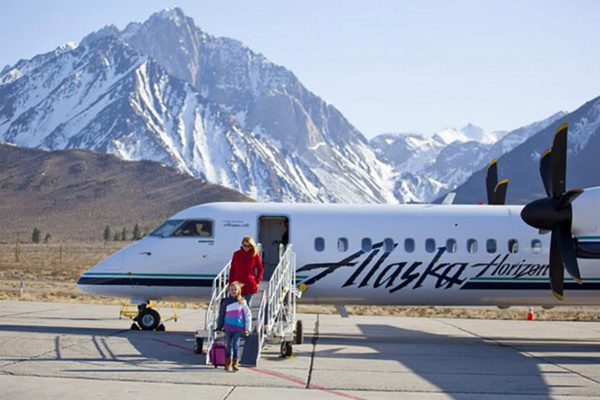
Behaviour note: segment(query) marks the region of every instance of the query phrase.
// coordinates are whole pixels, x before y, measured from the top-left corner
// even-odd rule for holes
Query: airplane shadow
[[[354,334],[340,333],[318,335],[315,351],[315,371],[319,373],[320,359],[334,359],[335,368],[341,368],[351,362],[359,380],[361,372],[397,374],[397,379],[414,379],[414,375],[429,384],[426,390],[443,392],[454,398],[462,398],[466,395],[485,394],[499,396],[510,393],[524,396],[535,395],[539,398],[551,398],[553,389],[571,389],[577,395],[578,385],[565,383],[573,380],[551,379],[555,375],[560,374],[573,376],[573,371],[562,368],[562,364],[600,366],[600,358],[588,355],[600,353],[600,345],[581,340],[552,339],[546,340],[532,338],[459,336],[448,334],[435,334],[385,324],[358,324],[361,333]],[[44,333],[54,335],[54,356],[46,356],[43,360],[68,361],[85,363],[102,362],[97,368],[70,369],[71,372],[102,372],[155,373],[209,370],[214,367],[205,364],[206,356],[193,353],[193,337],[190,332],[147,332],[122,329],[24,325],[0,325],[0,332]],[[68,340],[70,335],[90,337],[90,341]],[[310,357],[310,353],[298,348],[296,357]],[[25,357],[18,362],[36,362],[38,358]],[[305,341],[310,344],[312,337],[306,335]]]
[[[156,332],[132,331],[128,329],[88,328],[56,326],[22,325],[0,325],[0,332],[17,332],[56,335],[54,339],[54,360],[59,361],[90,362],[96,361],[134,364],[139,365],[157,362],[167,362],[168,367],[160,369],[175,372],[182,369],[199,368],[209,368],[205,364],[205,354],[195,354],[193,350],[193,335],[189,332]],[[66,343],[65,335],[90,337],[91,345],[89,342],[77,340],[75,345]],[[71,348],[78,345],[86,356],[74,357],[65,357],[65,346],[73,350],[68,353],[79,353],[78,349]],[[40,360],[28,357],[16,361],[23,362]],[[101,368],[97,371],[112,372],[118,371]],[[87,367],[84,371],[91,371]]]
[[[327,358],[341,361],[335,365],[350,363],[361,371],[360,362],[364,363],[363,371],[375,367],[371,372],[394,373],[402,380],[403,373],[413,373],[435,387],[427,389],[442,392],[454,398],[462,398],[468,394],[486,394],[499,396],[510,393],[524,396],[535,395],[539,398],[551,398],[552,389],[567,388],[577,391],[578,385],[557,384],[551,382],[565,382],[564,379],[545,380],[554,374],[574,374],[560,365],[564,364],[577,365],[600,365],[600,358],[587,355],[600,353],[600,345],[576,340],[541,340],[526,338],[503,337],[483,338],[475,336],[470,337],[435,334],[388,325],[368,324],[358,324],[361,334],[343,334],[319,335],[314,359]],[[532,356],[539,353],[552,354],[547,356]],[[373,351],[369,352],[363,351],[366,345]],[[369,361],[382,361],[376,364]]]

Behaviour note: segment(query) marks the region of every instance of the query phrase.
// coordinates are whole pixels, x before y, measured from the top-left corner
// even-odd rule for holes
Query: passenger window
[[[394,250],[394,243],[393,239],[389,238],[386,238],[384,241],[384,248],[385,252],[390,253]]]
[[[457,243],[455,239],[448,239],[446,242],[446,250],[450,253],[455,253],[457,248]]]
[[[497,250],[497,243],[495,239],[488,239],[486,242],[486,251],[489,253],[495,253]]]
[[[436,245],[435,244],[435,240],[431,238],[427,238],[425,242],[425,248],[428,253],[433,253],[435,250]]]
[[[346,238],[339,238],[338,241],[338,251],[341,252],[346,252],[348,249],[348,239]]]
[[[186,221],[174,232],[172,236],[181,237],[211,237],[213,234],[213,225],[212,221],[204,220],[193,220],[189,221]]]
[[[363,238],[361,242],[361,248],[363,252],[367,252],[371,251],[372,247],[372,242],[370,238]]]
[[[467,252],[472,254],[477,253],[478,248],[477,243],[478,242],[474,239],[469,239],[467,242]]]
[[[414,252],[415,247],[415,243],[414,239],[410,238],[406,238],[404,242],[404,248],[407,253],[411,253]]]
[[[319,252],[323,252],[325,248],[325,242],[324,238],[320,237],[316,237],[318,238],[315,238],[314,245],[316,251]]]
[[[510,239],[508,242],[508,251],[513,254],[518,252],[519,250],[518,241],[515,239]]]
[[[537,239],[533,239],[531,242],[531,250],[534,254],[538,254],[541,253],[542,249],[542,245],[541,241]]]

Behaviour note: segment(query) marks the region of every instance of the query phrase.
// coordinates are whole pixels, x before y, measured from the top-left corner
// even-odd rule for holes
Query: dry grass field
[[[51,301],[67,301],[119,304],[125,299],[109,298],[101,298],[80,293],[77,288],[76,282],[80,274],[105,257],[125,246],[130,242],[93,242],[89,243],[30,244],[0,244],[0,299],[13,299]],[[23,281],[23,295],[19,288]]]
[[[16,299],[26,301],[67,302],[113,304],[124,304],[129,301],[125,298],[91,296],[79,292],[76,285],[77,278],[85,271],[100,260],[128,244],[129,242],[85,242],[81,243],[43,244],[0,244],[0,299]],[[494,319],[524,319],[528,310],[524,307],[516,307],[504,310],[493,307],[416,307],[394,306],[383,307],[371,306],[348,306],[348,310],[351,315],[392,315],[416,317],[479,318]],[[583,321],[600,319],[600,307],[561,307],[549,310],[543,310],[536,306],[536,317],[540,320],[570,320]],[[337,312],[333,306],[299,305],[298,310],[303,313],[322,313],[333,314]],[[198,308],[206,305],[195,303],[180,303],[177,307],[184,308],[189,307]],[[21,294],[21,282],[23,282],[23,290]]]

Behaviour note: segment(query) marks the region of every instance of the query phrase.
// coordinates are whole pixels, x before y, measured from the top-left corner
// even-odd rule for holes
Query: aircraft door
[[[262,252],[261,256],[265,272],[262,280],[269,280],[279,262],[279,244],[287,245],[289,241],[289,218],[282,216],[262,216],[259,220],[259,228],[258,239],[262,246]]]

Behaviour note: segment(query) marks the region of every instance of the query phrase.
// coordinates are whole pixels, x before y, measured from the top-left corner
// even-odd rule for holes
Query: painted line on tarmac
[[[330,389],[317,385],[311,384],[307,386],[305,382],[299,379],[294,378],[283,375],[272,371],[259,369],[255,367],[250,367],[249,369],[256,372],[286,380],[290,382],[295,383],[309,389],[313,389],[335,395],[341,397],[356,400],[365,400],[362,398],[350,395]]]
[[[308,384],[302,380],[291,377],[275,372],[254,367],[248,367],[247,370],[277,378],[285,380],[299,385],[303,387],[320,391],[324,392],[341,397],[356,400],[365,400],[362,398],[350,395],[330,389],[317,385],[312,384]],[[174,343],[159,339],[152,338],[148,340],[155,342],[179,349],[187,352],[194,353],[192,349]]]

